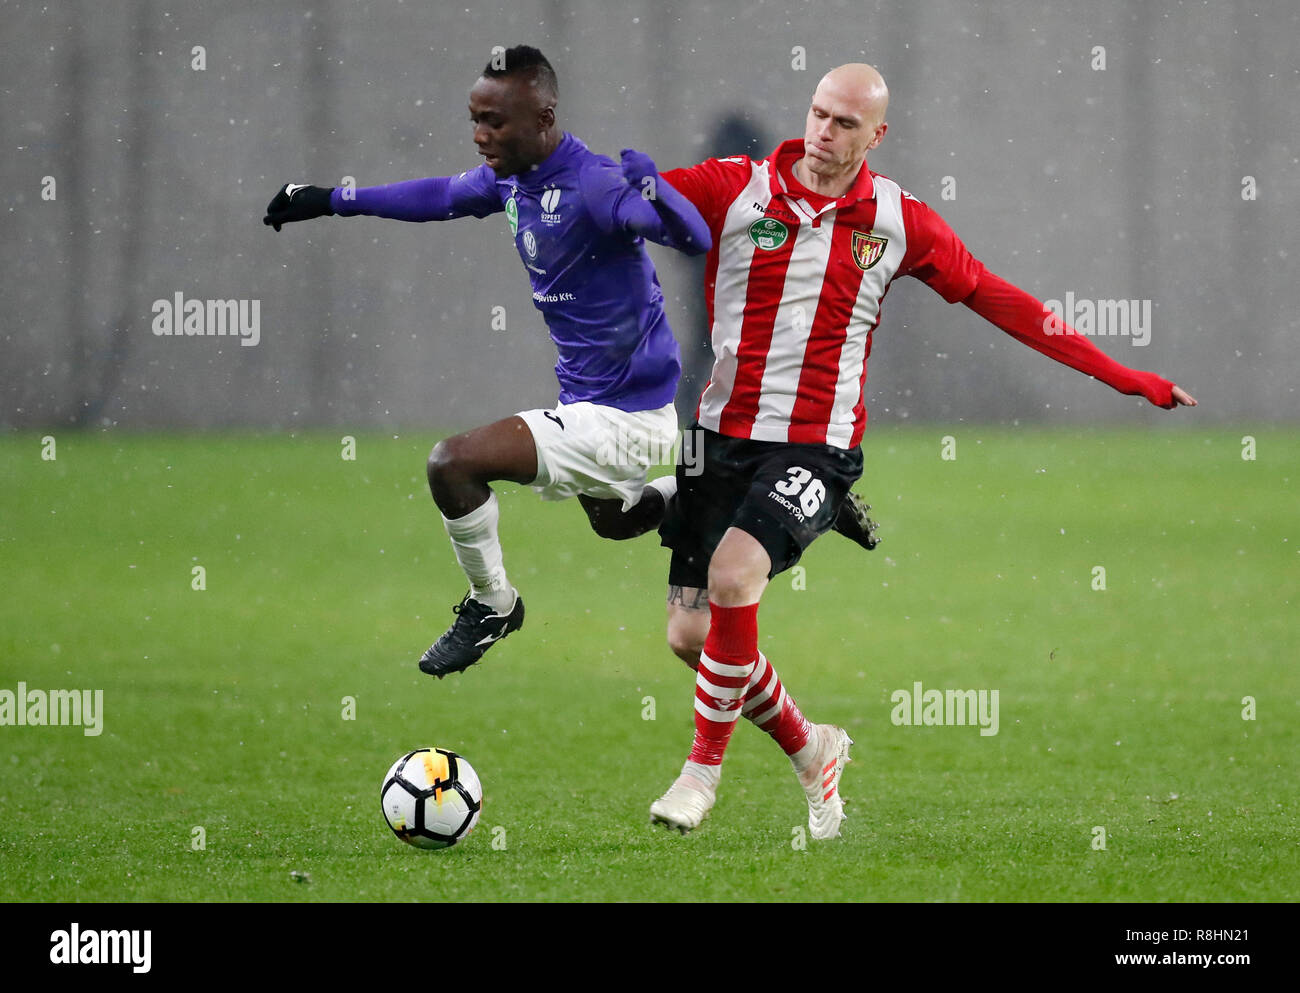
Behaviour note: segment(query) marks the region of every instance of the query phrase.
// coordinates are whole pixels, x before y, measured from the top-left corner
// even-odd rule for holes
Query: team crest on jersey
[[[788,238],[789,232],[785,224],[772,218],[764,217],[754,222],[750,227],[748,233],[752,241],[758,248],[769,251],[778,249]]]
[[[518,229],[518,204],[513,194],[505,203],[505,213],[513,236],[517,235]]]
[[[888,239],[857,231],[852,232],[851,249],[854,260],[858,267],[864,271],[871,269],[880,259],[888,243]]]
[[[557,209],[561,198],[561,190],[557,188],[550,188],[545,191],[540,198],[540,205],[542,209],[540,220],[545,224],[552,225],[560,223],[562,219]]]

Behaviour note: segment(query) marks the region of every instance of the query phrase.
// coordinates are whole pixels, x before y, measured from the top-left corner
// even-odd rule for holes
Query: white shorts
[[[544,500],[562,500],[582,493],[600,499],[622,499],[624,512],[639,501],[651,465],[674,465],[679,434],[675,409],[672,403],[656,410],[629,412],[589,402],[559,405],[552,410],[534,409],[517,413],[529,427],[536,445],[538,474],[531,486]]]

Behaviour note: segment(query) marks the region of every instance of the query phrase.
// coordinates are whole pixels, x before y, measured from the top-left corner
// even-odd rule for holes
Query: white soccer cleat
[[[651,824],[658,823],[677,830],[684,834],[698,827],[707,816],[715,802],[717,785],[720,778],[720,766],[707,766],[687,760],[681,773],[666,793],[650,806]]]
[[[813,725],[813,733],[808,744],[791,758],[807,798],[809,809],[809,831],[812,838],[822,840],[838,837],[845,815],[838,787],[844,766],[850,759],[849,750],[853,742],[846,731],[833,725]]]

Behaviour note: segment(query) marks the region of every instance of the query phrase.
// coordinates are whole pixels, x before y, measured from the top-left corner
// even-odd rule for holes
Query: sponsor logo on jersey
[[[776,250],[788,239],[789,231],[785,224],[778,220],[765,217],[754,222],[750,227],[748,232],[751,240],[758,248],[768,251]]]
[[[532,231],[529,230],[524,232],[523,239],[524,248],[530,258],[536,258],[537,254],[537,246],[536,239]]]
[[[805,521],[805,515],[790,501],[773,490],[768,492],[767,496],[772,499],[787,510],[801,523]]]
[[[535,291],[532,295],[534,302],[538,304],[549,303],[572,302],[577,300],[576,294],[569,292],[560,292],[543,294]],[[531,266],[529,268],[539,272],[541,274],[545,274],[545,270],[539,270]]]
[[[513,236],[517,235],[518,229],[518,206],[515,196],[512,194],[507,200],[505,204],[505,212]]]
[[[878,237],[871,234],[854,230],[852,234],[851,247],[853,258],[858,267],[864,271],[871,269],[881,258],[888,242],[888,238]]]
[[[774,202],[764,205],[756,201],[751,203],[752,209],[769,216],[793,223],[798,223],[798,218],[792,213]]]

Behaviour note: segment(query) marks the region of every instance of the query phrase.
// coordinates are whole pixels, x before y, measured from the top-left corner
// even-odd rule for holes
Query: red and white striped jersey
[[[908,275],[922,279],[951,303],[971,295],[984,269],[938,214],[890,180],[863,167],[848,194],[835,200],[807,191],[793,175],[793,164],[804,154],[801,138],[783,142],[769,158],[757,161],[745,156],[710,160],[689,168],[664,172],[661,176],[693,203],[710,226],[713,242],[706,269],[706,294],[715,362],[697,411],[700,425],[728,436],[765,441],[826,444],[846,449],[858,446],[867,420],[862,394],[872,333],[879,321],[883,299],[894,277]]]

